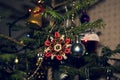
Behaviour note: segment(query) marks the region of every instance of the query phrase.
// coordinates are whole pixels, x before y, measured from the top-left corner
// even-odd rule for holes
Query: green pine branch
[[[69,36],[71,36],[71,38],[74,38],[74,36],[83,33],[85,30],[87,30],[87,29],[101,28],[105,26],[105,24],[102,19],[99,19],[95,21],[90,23],[84,23],[76,27],[74,26],[72,28],[67,31],[67,34],[70,34]],[[71,34],[72,33],[72,34]]]

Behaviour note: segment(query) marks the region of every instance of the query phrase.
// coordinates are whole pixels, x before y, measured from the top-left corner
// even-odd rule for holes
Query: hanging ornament
[[[84,44],[86,49],[88,53],[95,53],[97,51],[97,47],[100,40],[98,35],[96,33],[92,32],[93,33],[85,33],[83,37],[81,39],[82,43]]]
[[[31,13],[27,21],[29,24],[32,24],[32,26],[37,26],[41,27],[42,25],[42,14],[44,10],[42,6],[38,6],[33,9],[34,10],[29,9],[30,14]]]
[[[75,43],[72,44],[71,49],[72,55],[76,57],[81,57],[85,51],[84,45],[81,43],[82,42],[77,39],[75,42]]]
[[[85,10],[84,11],[83,9],[82,14],[80,18],[80,22],[82,23],[85,23],[90,21],[90,18],[87,14]]]
[[[67,58],[66,54],[67,56],[70,52],[70,46],[71,46],[70,42],[71,42],[70,38],[65,38],[65,36],[64,35],[60,35],[60,33],[59,32],[55,32],[54,36],[52,37],[51,35],[50,39],[48,39],[44,42],[45,46],[45,51],[44,49],[45,55],[45,57],[51,57],[51,59],[57,58],[55,59],[60,60],[67,59]]]

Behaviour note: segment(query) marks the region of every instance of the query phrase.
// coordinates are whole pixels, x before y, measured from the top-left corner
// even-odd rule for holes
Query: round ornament
[[[45,45],[45,51],[44,49],[45,57],[51,57],[51,59],[57,58],[55,59],[60,60],[67,59],[67,58],[66,54],[67,56],[70,52],[70,46],[71,46],[70,42],[71,42],[70,38],[65,38],[65,36],[64,35],[60,35],[60,33],[59,32],[55,32],[53,38],[51,35],[49,40],[48,38],[44,43]]]
[[[86,11],[83,11],[81,16],[80,19],[81,24],[82,23],[89,22],[90,21],[90,17],[87,15]]]
[[[76,57],[81,57],[85,51],[85,47],[84,46],[81,42],[81,41],[77,39],[75,42],[75,43],[72,44],[71,49],[72,55]]]
[[[84,47],[82,43],[73,43],[71,47],[72,56],[73,55],[77,57],[78,56],[79,57],[83,55],[84,51]]]
[[[99,40],[100,42],[99,36],[95,33],[88,33],[84,34],[84,35],[81,39],[81,40],[85,47],[87,52],[90,53],[96,53],[98,44],[99,44]]]

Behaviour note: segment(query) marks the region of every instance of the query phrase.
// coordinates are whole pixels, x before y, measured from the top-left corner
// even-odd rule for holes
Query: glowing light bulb
[[[19,60],[18,59],[16,56],[14,63],[15,62],[17,64]]]

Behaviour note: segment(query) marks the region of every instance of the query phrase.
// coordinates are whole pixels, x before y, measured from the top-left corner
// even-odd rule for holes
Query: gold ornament
[[[42,16],[43,8],[38,6],[34,8],[33,11],[32,10],[30,16],[27,21],[28,23],[36,25],[40,27],[42,26]]]

